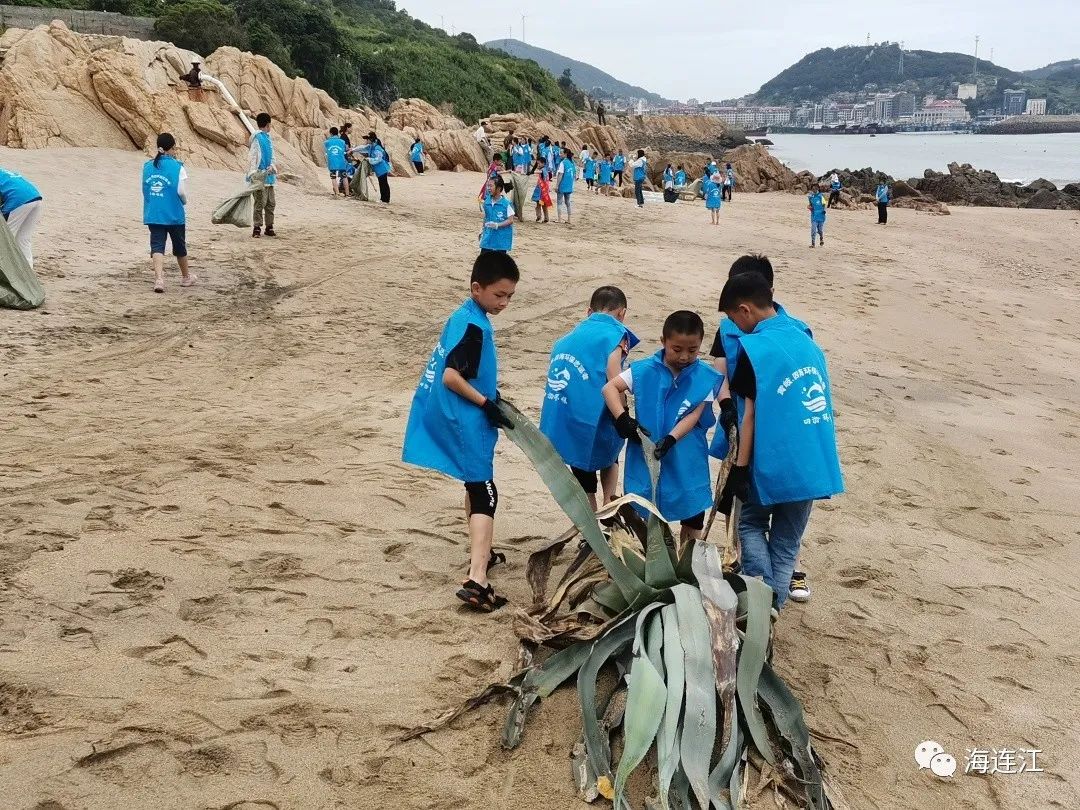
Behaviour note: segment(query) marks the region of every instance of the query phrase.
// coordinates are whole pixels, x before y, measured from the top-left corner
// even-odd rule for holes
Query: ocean
[[[875,136],[855,135],[771,134],[767,137],[775,143],[770,152],[795,171],[807,169],[819,176],[834,168],[858,169],[868,167],[885,172],[898,179],[921,177],[926,168],[944,172],[949,162],[969,163],[976,168],[993,170],[1003,181],[1020,181],[1026,184],[1038,178],[1048,179],[1059,187],[1069,183],[1080,182],[1080,133],[1036,135],[976,135],[945,133],[903,133]]]

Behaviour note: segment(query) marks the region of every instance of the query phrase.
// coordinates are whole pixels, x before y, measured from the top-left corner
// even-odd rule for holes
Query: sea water
[[[1080,181],[1080,133],[1033,135],[982,135],[941,132],[863,135],[771,134],[767,137],[775,143],[769,151],[795,171],[807,169],[819,176],[834,168],[853,170],[868,167],[884,172],[898,179],[921,178],[927,167],[945,173],[949,162],[969,163],[975,168],[992,170],[1004,181],[1018,181],[1026,184],[1038,178],[1048,179],[1059,187]]]

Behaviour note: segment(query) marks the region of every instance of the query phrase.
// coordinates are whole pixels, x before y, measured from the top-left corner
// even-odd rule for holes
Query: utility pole
[[[975,48],[973,66],[973,82],[977,84],[978,55],[978,46],[980,37],[977,34],[975,37]]]
[[[866,46],[869,47],[870,45],[870,34],[868,31],[866,39]]]
[[[445,34],[445,24],[444,15],[440,15],[440,27],[444,32]]]
[[[904,43],[902,40],[900,43],[899,74],[902,79],[904,73],[904,63],[903,59],[904,55]]]
[[[525,36],[525,22],[528,15],[521,15],[521,39],[523,43],[526,41]]]

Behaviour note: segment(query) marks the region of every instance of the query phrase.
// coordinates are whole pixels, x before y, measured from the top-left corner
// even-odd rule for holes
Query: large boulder
[[[1056,210],[1080,210],[1080,197],[1065,194],[1054,189],[1040,188],[1020,206],[1024,208]]]
[[[485,171],[488,165],[483,151],[470,132],[465,130],[432,130],[419,133],[429,159],[440,170],[452,170]]]
[[[819,181],[828,183],[834,172],[839,178],[844,189],[851,189],[863,193],[873,193],[880,183],[884,182],[890,185],[895,181],[889,174],[874,170],[870,166],[858,170],[842,169],[833,169],[820,176]]]
[[[1027,191],[1033,194],[1039,191],[1047,190],[1045,191],[1055,192],[1058,190],[1055,184],[1045,179],[1040,178],[1033,181],[1026,186],[1026,191]]]
[[[772,191],[804,191],[806,187],[806,178],[801,179],[790,169],[769,153],[767,148],[761,145],[754,144],[741,146],[723,153],[720,161],[721,165],[730,163],[735,171],[737,191],[761,192]]]
[[[387,112],[386,121],[392,127],[402,130],[410,130],[418,132],[428,132],[438,130],[462,130],[466,128],[464,123],[458,119],[444,114],[431,104],[419,98],[397,99],[390,106]]]

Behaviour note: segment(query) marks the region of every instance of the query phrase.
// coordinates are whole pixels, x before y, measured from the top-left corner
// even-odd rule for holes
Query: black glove
[[[498,393],[495,400],[490,399],[486,399],[481,407],[490,424],[496,428],[501,427],[507,430],[513,429],[513,424],[502,412],[498,406],[497,402],[498,398]]]
[[[732,427],[738,426],[738,410],[732,398],[728,397],[719,402],[720,410],[720,417],[719,422],[725,434],[729,433]]]
[[[653,453],[655,459],[662,460],[664,457],[676,443],[676,439],[669,434],[664,437],[659,443],[655,445]]]
[[[745,503],[749,497],[750,471],[749,466],[736,466],[731,467],[721,495],[717,510],[725,515],[731,515],[734,499],[736,498]]]
[[[631,442],[641,444],[640,434],[649,435],[648,431],[641,427],[635,418],[630,416],[629,411],[624,411],[620,416],[615,419],[615,426],[618,433],[621,437]]]

